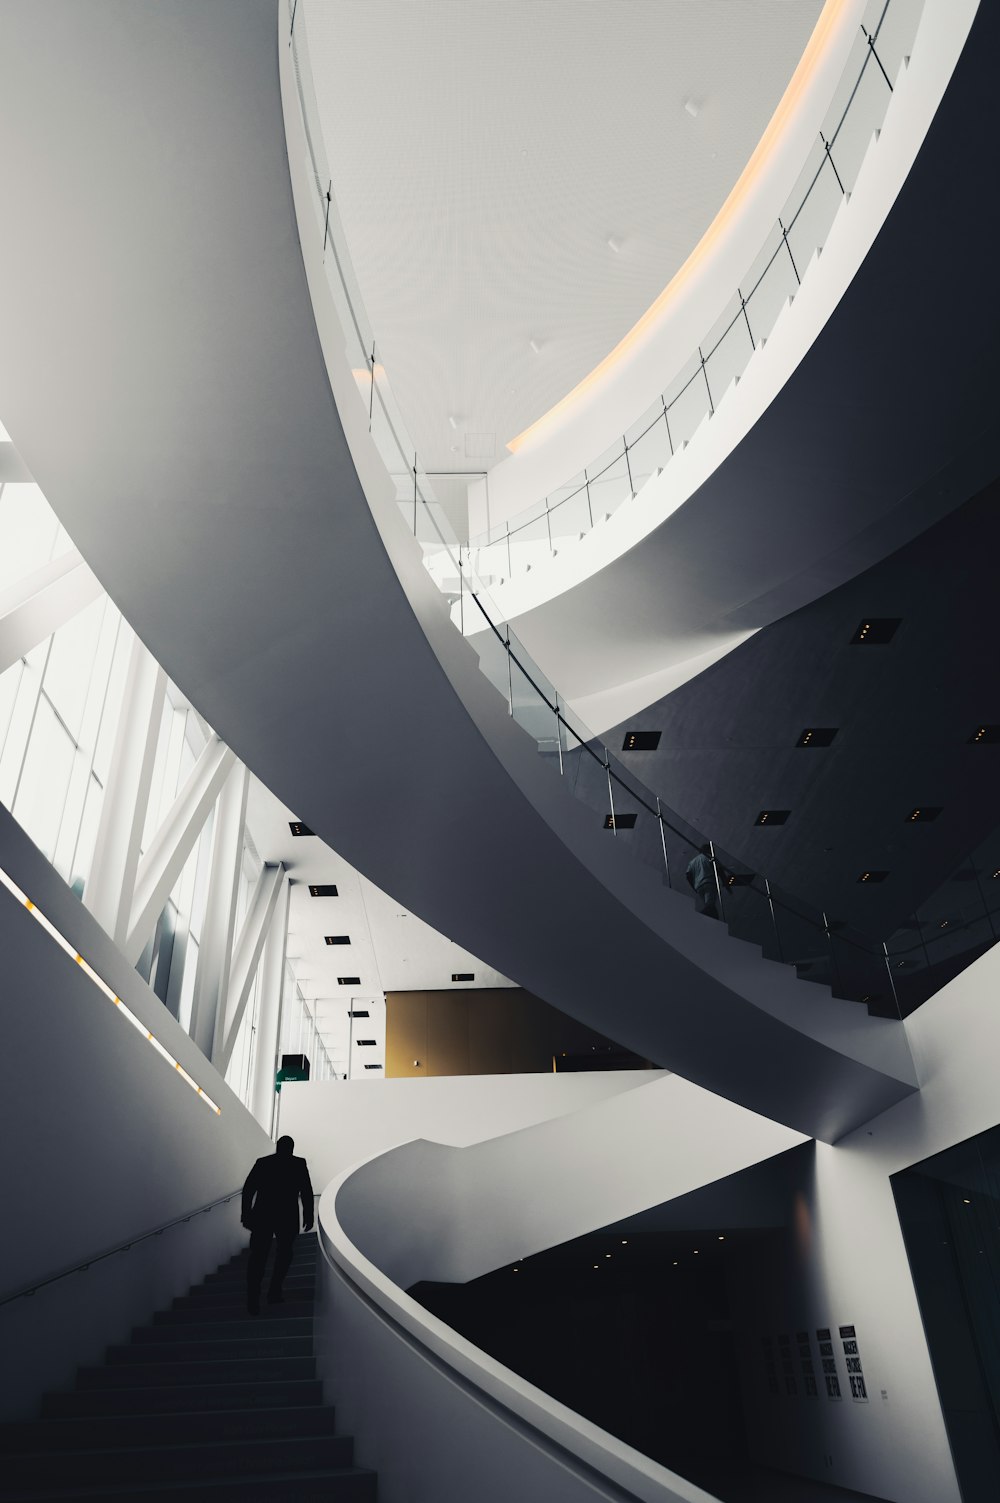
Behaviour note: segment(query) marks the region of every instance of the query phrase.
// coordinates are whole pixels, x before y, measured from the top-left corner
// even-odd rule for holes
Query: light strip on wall
[[[0,867],[0,883],[21,903],[65,953],[71,957],[101,993],[113,1003],[119,1012],[154,1047],[157,1052],[181,1077],[216,1115],[221,1115],[221,1109],[207,1094],[137,1016],[127,1006],[22,890],[4,870]]]
[[[847,11],[848,0],[826,0],[803,54],[775,111],[747,164],[715,218],[685,262],[652,304],[610,353],[568,393],[524,430],[505,444],[509,453],[516,453],[531,440],[547,432],[623,362],[636,345],[663,316],[668,307],[676,301],[694,274],[702,265],[755,187],[818,69]]]

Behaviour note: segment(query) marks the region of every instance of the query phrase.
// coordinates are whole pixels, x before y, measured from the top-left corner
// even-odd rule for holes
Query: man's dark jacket
[[[249,1174],[243,1188],[241,1218],[244,1224],[255,1230],[267,1228],[279,1235],[292,1236],[300,1230],[299,1201],[301,1197],[305,1225],[312,1225],[314,1210],[314,1198],[305,1158],[285,1154],[274,1154],[257,1160]]]

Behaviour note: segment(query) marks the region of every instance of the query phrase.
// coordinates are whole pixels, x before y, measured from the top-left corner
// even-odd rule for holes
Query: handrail
[[[801,285],[808,257],[818,248],[809,241],[794,252],[791,238],[823,174],[840,196],[836,203],[848,200],[852,186],[843,156],[839,160],[833,155],[870,64],[875,63],[888,92],[882,97],[887,108],[895,87],[876,45],[892,3],[900,10],[900,0],[872,0],[876,15],[871,25],[859,24],[864,44],[857,75],[842,108],[820,133],[813,147],[818,159],[800,199],[784,210],[770,232],[778,231],[773,249],[758,270],[759,253],[749,270],[750,283],[743,277],[725,306],[734,310],[721,327],[718,321],[691,353],[675,379],[633,427],[633,437],[624,436],[551,494],[529,505],[500,525],[470,539],[470,549],[485,550],[504,543],[511,569],[510,543],[519,534],[545,520],[550,553],[554,553],[551,518],[579,496],[587,495],[587,525],[570,529],[573,538],[590,531],[605,512],[603,507],[595,513],[590,488],[624,460],[623,488],[612,505],[636,496],[630,455],[662,421],[666,446],[658,455],[660,471],[681,451],[703,419],[714,415],[730,383],[738,378],[770,331],[755,320],[756,329],[751,326],[750,312],[760,313],[760,300],[753,302],[779,258],[786,258],[795,284],[790,298]],[[722,384],[712,362],[736,329],[746,337],[738,356],[739,373],[734,371],[730,359],[720,360]],[[671,415],[695,387],[699,398],[697,414],[680,425],[691,432],[671,431]],[[713,394],[710,372],[718,383]]]
[[[37,1291],[78,1272],[86,1271],[94,1264],[120,1253],[126,1252],[139,1243],[160,1235],[175,1226],[189,1222],[195,1217],[208,1212],[242,1194],[242,1186],[225,1195],[145,1232],[136,1235],[108,1249],[93,1255],[42,1280],[17,1290],[0,1298],[0,1307],[22,1298],[33,1296]]]
[[[393,1282],[353,1241],[336,1212],[337,1195],[346,1182],[366,1165],[355,1165],[335,1178],[323,1193],[318,1209],[318,1246],[329,1272],[377,1319],[429,1366],[510,1429],[592,1487],[611,1503],[682,1503],[716,1503],[703,1489],[658,1463],[548,1394],[446,1324]],[[324,1205],[333,1207],[329,1221],[324,1220]]]
[[[912,13],[919,13],[925,0],[869,0],[856,39],[826,119],[790,197],[751,266],[715,321],[668,387],[625,435],[571,480],[520,512],[515,526],[509,518],[502,533],[495,527],[466,545],[478,554],[478,572],[496,573],[485,554],[496,548],[506,549],[506,578],[513,572],[512,538],[543,522],[550,552],[588,531],[626,499],[637,495],[638,466],[631,461],[637,446],[662,422],[664,443],[645,475],[658,472],[684,447],[704,418],[714,416],[720,401],[769,334],[780,307],[797,293],[808,263],[818,248],[814,230],[801,231],[802,211],[818,202],[817,183],[827,184],[835,207],[848,200],[863,159],[850,135],[839,159],[834,157],[847,121],[868,142],[880,127],[894,91],[893,75],[913,40]],[[312,79],[304,24],[295,25],[297,0],[286,0],[295,80],[325,251],[330,250],[335,272],[331,278],[359,388],[369,415],[369,428],[397,485],[397,502],[412,501],[415,532],[418,501],[437,505],[376,351],[378,341],[365,310],[336,208]],[[586,495],[587,515],[554,542],[552,519],[575,498]],[[595,506],[590,489],[617,466],[621,466],[622,493]],[[671,427],[670,413],[696,388],[699,409]],[[873,114],[863,84],[866,77],[879,80],[879,99]],[[784,268],[781,287],[773,287],[771,273],[779,260]],[[761,312],[761,304],[781,292],[776,311]],[[734,364],[731,337],[736,331],[742,347]],[[767,298],[754,299],[766,282]],[[755,313],[755,329],[747,310]]]

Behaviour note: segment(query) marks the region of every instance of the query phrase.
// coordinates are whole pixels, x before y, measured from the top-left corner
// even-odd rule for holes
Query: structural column
[[[274,910],[265,946],[262,966],[257,1039],[251,1106],[252,1112],[265,1131],[273,1132],[276,1097],[275,1080],[285,977],[291,882],[284,876]]]

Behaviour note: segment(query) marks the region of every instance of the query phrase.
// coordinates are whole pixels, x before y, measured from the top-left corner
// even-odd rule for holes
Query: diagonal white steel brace
[[[259,877],[251,904],[235,946],[231,963],[229,990],[224,1007],[220,1006],[217,1016],[217,1038],[219,1045],[213,1055],[213,1061],[223,1075],[229,1064],[277,903],[285,879],[286,869],[282,862],[272,866],[265,865]]]
[[[126,938],[139,860],[140,843],[148,805],[166,685],[166,676],[138,638],[134,637],[91,868],[84,892],[85,905],[119,946]]]
[[[213,826],[211,868],[192,1003],[190,1035],[200,1050],[209,1058],[213,1057],[218,1012],[228,994],[249,780],[247,768],[238,761],[233,767],[220,795]]]
[[[18,660],[101,595],[102,587],[76,550],[70,550],[36,569],[0,592],[0,673],[4,672]]]
[[[122,946],[129,963],[136,963],[195,844],[207,818],[236,759],[234,753],[216,736],[211,736],[140,862],[136,876],[127,937]]]

